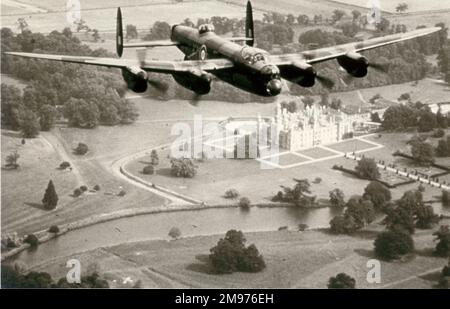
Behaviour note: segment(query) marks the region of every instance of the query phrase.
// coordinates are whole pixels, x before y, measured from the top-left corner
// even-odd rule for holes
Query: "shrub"
[[[76,188],[73,193],[74,198],[75,197],[79,197],[83,192],[79,189],[81,188]]]
[[[438,129],[434,131],[433,136],[435,138],[441,138],[445,136],[445,131],[442,129]]]
[[[246,197],[242,197],[239,201],[239,207],[244,208],[250,208],[251,204],[250,200]]]
[[[59,167],[61,169],[66,169],[70,167],[71,166],[69,162],[65,161],[61,163]]]
[[[354,289],[356,284],[356,280],[350,276],[344,273],[340,273],[334,277],[329,278],[328,288],[331,289]]]
[[[148,165],[144,167],[143,170],[143,174],[146,175],[153,175],[154,173],[154,166],[152,165]]]
[[[235,189],[230,189],[225,192],[225,198],[230,199],[234,199],[238,197],[239,195],[238,191]]]
[[[307,229],[308,229],[309,226],[306,224],[301,223],[301,224],[298,225],[298,230],[303,232],[304,231]]]
[[[181,236],[181,232],[179,228],[175,227],[172,227],[168,234],[171,238],[176,239],[180,237]]]
[[[82,192],[86,192],[88,189],[89,188],[85,185],[81,185],[83,186],[79,186],[81,187],[79,188]]]
[[[33,234],[29,234],[24,240],[24,243],[26,243],[30,245],[33,248],[37,247],[39,245],[39,241],[37,237]]]
[[[361,178],[372,180],[377,180],[380,176],[380,175],[377,164],[376,164],[375,160],[366,158],[362,158],[358,163],[356,167],[355,166],[355,170]]]
[[[441,226],[439,230],[432,234],[435,236],[435,241],[439,241],[438,242],[434,251],[435,256],[446,257],[450,257],[450,230],[449,226]]]
[[[77,147],[76,149],[75,147],[75,154],[80,155],[85,155],[88,151],[89,149],[87,145],[83,143],[79,143]]]
[[[101,189],[99,185],[98,184],[94,186],[93,189],[93,190],[97,191],[101,191],[99,190]]]
[[[359,229],[359,228],[354,219],[354,218],[348,215],[338,215],[333,218],[330,222],[330,232],[331,232],[335,234],[349,234],[353,233]]]
[[[337,188],[329,192],[330,202],[332,206],[337,207],[344,207],[345,205],[345,196],[343,191]]]
[[[50,233],[54,233],[55,234],[59,233],[59,231],[60,231],[58,226],[57,225],[53,225],[49,228],[48,232]]]
[[[197,172],[197,166],[193,164],[192,160],[187,158],[176,159],[175,158],[171,159],[171,174],[177,177],[191,178],[195,176]]]
[[[399,258],[402,255],[412,252],[414,249],[414,243],[412,238],[409,234],[401,232],[393,231],[387,231],[378,235],[374,243],[376,255],[381,258],[387,260],[391,260]]]
[[[126,191],[125,190],[121,190],[117,195],[120,197],[122,197],[126,195]]]
[[[391,194],[390,190],[383,185],[377,181],[371,181],[366,187],[364,191],[364,195],[363,196],[371,201],[377,210],[381,210],[384,206],[385,204],[391,200]]]

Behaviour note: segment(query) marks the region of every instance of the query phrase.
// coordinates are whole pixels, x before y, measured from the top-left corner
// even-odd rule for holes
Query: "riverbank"
[[[353,236],[341,235],[332,235],[323,230],[318,229],[303,232],[293,231],[282,231],[245,233],[247,244],[255,244],[265,259],[268,268],[257,274],[245,273],[236,273],[228,275],[217,275],[212,273],[207,261],[209,251],[223,235],[198,236],[179,239],[174,241],[162,240],[152,240],[121,244],[116,246],[104,247],[51,260],[32,269],[38,271],[46,271],[55,277],[62,277],[66,275],[65,261],[69,258],[78,258],[84,269],[96,268],[110,281],[112,287],[130,287],[139,280],[143,288],[325,288],[329,278],[340,272],[347,273],[356,279],[357,288],[430,288],[435,284],[433,275],[422,276],[421,274],[434,274],[446,264],[446,259],[433,257],[430,252],[434,246],[432,230],[418,231],[414,237],[416,248],[415,253],[402,261],[388,262],[381,262],[381,274],[382,282],[378,284],[371,284],[366,281],[367,261],[373,258],[373,242],[377,233],[370,230],[361,231]],[[130,285],[123,284],[126,277]],[[449,224],[448,220],[441,224]]]
[[[70,232],[96,225],[122,219],[141,216],[165,213],[170,213],[219,209],[237,209],[240,207],[236,204],[232,205],[210,205],[186,204],[178,205],[172,204],[149,208],[124,209],[110,213],[107,213],[93,216],[82,220],[58,226],[60,232],[56,234],[50,233],[46,230],[37,231],[34,234],[38,237],[40,244],[46,243],[55,238],[60,237]],[[2,253],[1,256],[1,261],[11,258],[30,248],[29,245],[24,243],[18,247]],[[252,205],[247,211],[251,211],[255,208],[287,208],[296,209],[295,205],[284,203],[269,203],[263,204]]]

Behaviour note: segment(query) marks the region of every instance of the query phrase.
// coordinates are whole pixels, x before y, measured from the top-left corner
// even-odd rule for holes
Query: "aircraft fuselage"
[[[267,56],[269,52],[245,45],[241,45],[221,37],[210,31],[206,31],[203,33],[199,30],[190,27],[179,25],[172,27],[172,33],[171,40],[181,43],[177,46],[185,55],[185,60],[205,60],[209,58],[225,58],[233,62],[235,66],[228,70],[212,71],[211,73],[221,80],[243,90],[262,96],[277,96],[281,91],[282,85],[279,68],[267,62]]]

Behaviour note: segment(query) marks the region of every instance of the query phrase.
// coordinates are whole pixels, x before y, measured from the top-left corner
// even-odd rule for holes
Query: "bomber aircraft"
[[[129,89],[139,93],[146,92],[148,85],[158,88],[158,81],[151,78],[150,73],[171,74],[177,83],[199,95],[204,95],[210,92],[212,79],[215,77],[245,91],[265,97],[276,96],[281,93],[284,79],[304,87],[312,87],[317,80],[326,86],[332,87],[333,82],[317,73],[312,65],[334,59],[352,77],[362,78],[367,75],[369,66],[376,69],[378,65],[370,62],[361,52],[420,37],[439,31],[439,27],[427,28],[370,39],[363,41],[290,54],[272,55],[266,51],[255,47],[252,5],[250,0],[247,3],[245,31],[245,37],[222,38],[215,33],[213,25],[209,24],[200,25],[198,29],[182,25],[172,25],[170,40],[129,43],[124,43],[121,8],[117,12],[116,47],[119,58],[104,58],[58,55],[15,52],[8,52],[9,55],[101,66],[121,69],[123,77]],[[175,46],[185,54],[184,60],[170,61],[147,60],[145,51],[149,48]],[[137,59],[120,59],[124,48],[137,48]]]

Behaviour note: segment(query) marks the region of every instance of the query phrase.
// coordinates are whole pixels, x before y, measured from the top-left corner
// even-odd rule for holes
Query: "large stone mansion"
[[[358,124],[370,120],[362,114],[350,115],[340,111],[314,104],[311,106],[307,106],[295,112],[290,112],[278,103],[276,109],[275,115],[272,120],[277,125],[279,132],[279,147],[292,151],[316,147],[316,146],[335,143],[347,138],[352,137]]]

